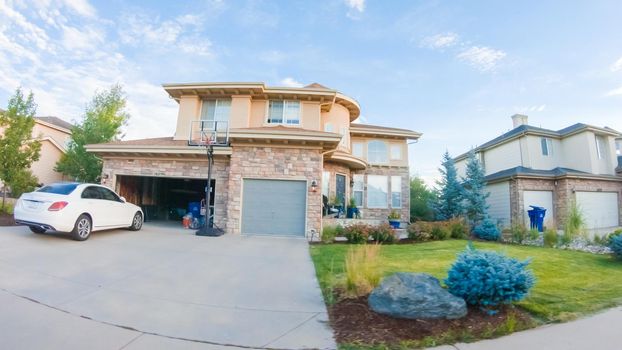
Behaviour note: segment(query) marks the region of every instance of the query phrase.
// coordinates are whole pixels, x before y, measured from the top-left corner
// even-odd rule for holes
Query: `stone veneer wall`
[[[319,149],[289,148],[257,146],[243,146],[233,145],[233,152],[230,159],[229,192],[229,200],[227,206],[228,217],[227,232],[239,234],[241,229],[241,208],[242,184],[243,178],[276,179],[294,179],[307,180],[308,186],[314,180],[321,182],[322,156]],[[313,229],[320,233],[322,211],[321,186],[315,193],[308,190],[307,209],[307,234]]]
[[[553,200],[555,223],[558,229],[561,229],[566,219],[569,203],[576,198],[574,191],[589,191],[618,192],[619,206],[622,209],[622,179],[619,181],[613,181],[584,179],[564,178],[557,180],[557,185],[555,185],[555,180],[535,179],[530,179],[518,178],[510,181],[510,193],[512,224],[523,224],[523,219],[522,215],[524,208],[523,195],[523,191],[528,190],[553,191]],[[620,212],[619,222],[622,223],[622,212]]]
[[[401,221],[408,222],[410,221],[410,178],[408,167],[369,166],[365,171],[357,171],[352,173],[355,174],[372,175],[397,176],[401,176],[401,186],[402,188],[401,193],[402,207],[397,209],[401,214]],[[365,176],[365,189],[363,203],[363,207],[360,208],[362,219],[387,220],[387,217],[392,210],[391,205],[390,188],[390,178],[388,188],[389,194],[388,203],[390,208],[382,209],[370,209],[366,208],[367,194],[367,176]]]
[[[104,158],[103,163],[103,174],[108,175],[109,180],[101,180],[103,184],[114,190],[118,190],[117,185],[117,175],[123,175],[145,176],[160,177],[179,177],[199,179],[207,179],[207,159],[185,160],[149,158],[141,159],[136,159]],[[214,163],[212,170],[212,178],[215,179],[215,197],[214,199],[215,225],[224,229],[228,229],[227,224],[227,211],[229,176],[229,158],[221,156],[215,156]]]

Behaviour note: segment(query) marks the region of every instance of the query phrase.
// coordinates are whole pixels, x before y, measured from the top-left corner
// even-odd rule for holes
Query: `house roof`
[[[159,137],[157,138],[149,138],[132,140],[118,141],[114,141],[97,145],[101,146],[106,145],[130,146],[134,145],[135,146],[187,146],[188,142],[184,140],[174,140],[173,137]]]
[[[418,139],[422,134],[418,132],[406,129],[366,124],[355,123],[350,125],[350,133],[353,135],[360,135],[364,136],[369,135],[375,135],[390,136],[400,138],[414,139]]]
[[[315,82],[308,85],[304,86],[304,88],[308,88],[323,89],[331,90],[331,89],[323,85],[316,82]]]
[[[619,176],[603,175],[596,175],[574,169],[559,167],[549,170],[542,170],[529,168],[521,166],[519,166],[512,168],[503,170],[489,175],[484,178],[488,182],[494,182],[515,177],[526,177],[545,178],[554,179],[564,177],[583,177],[588,178],[609,179],[622,181]]]
[[[53,116],[42,116],[40,117],[35,117],[35,119],[64,129],[71,130],[71,129],[74,125],[57,117]]]
[[[558,138],[563,138],[585,130],[589,130],[614,136],[621,136],[621,133],[608,127],[598,127],[582,123],[578,123],[556,131],[554,130],[536,127],[529,125],[521,125],[475,148],[473,151],[477,152],[488,149],[500,144],[526,134],[530,134]],[[466,158],[469,152],[466,152],[454,158],[456,161]]]

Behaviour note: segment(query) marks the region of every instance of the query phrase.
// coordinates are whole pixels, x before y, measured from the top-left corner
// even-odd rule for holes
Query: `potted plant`
[[[337,216],[338,217],[344,213],[343,202],[342,204],[341,199],[335,196],[332,196],[330,200],[330,204],[333,208],[338,210],[339,212]]]
[[[390,225],[394,228],[396,229],[399,228],[400,224],[401,214],[396,210],[392,210],[388,216],[388,220]]]
[[[359,211],[356,205],[356,202],[354,198],[352,196],[349,201],[349,205],[347,211],[347,218],[354,218],[359,216]]]

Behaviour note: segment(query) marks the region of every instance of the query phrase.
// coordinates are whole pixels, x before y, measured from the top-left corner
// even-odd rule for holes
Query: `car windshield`
[[[68,195],[74,191],[79,184],[75,183],[62,183],[58,184],[54,184],[45,186],[38,190],[36,191],[39,192],[52,193],[57,194]]]

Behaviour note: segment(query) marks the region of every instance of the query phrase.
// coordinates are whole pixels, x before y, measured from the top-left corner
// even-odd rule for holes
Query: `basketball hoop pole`
[[[196,231],[196,235],[201,236],[220,236],[225,233],[222,229],[213,227],[213,222],[210,218],[211,214],[211,209],[210,205],[211,197],[211,172],[213,164],[213,146],[210,142],[207,145],[208,169],[208,173],[206,191],[205,200],[206,198],[206,207],[204,219],[204,225],[200,229]]]

